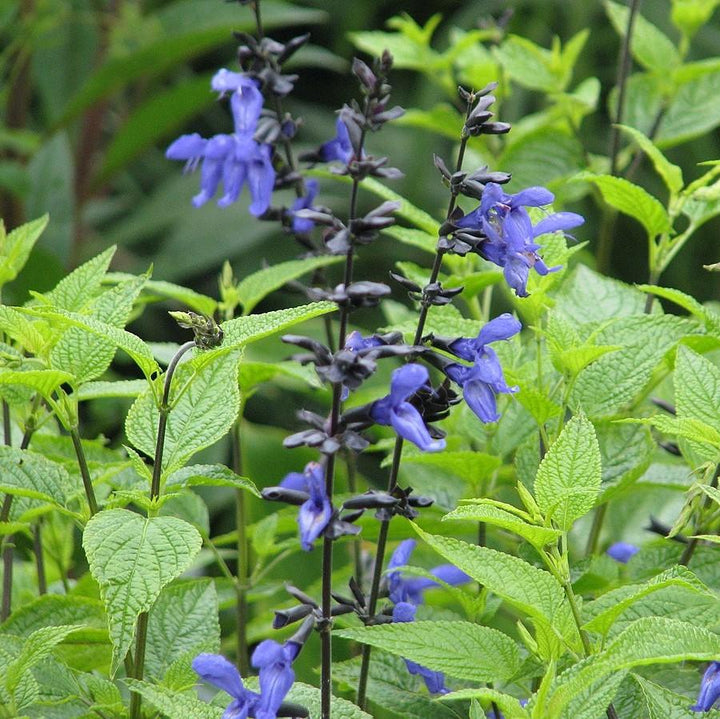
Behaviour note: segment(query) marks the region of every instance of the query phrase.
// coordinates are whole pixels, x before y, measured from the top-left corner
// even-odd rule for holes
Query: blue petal
[[[449,564],[442,564],[430,570],[431,574],[446,583],[453,586],[473,581],[471,577],[459,569],[455,565]]]
[[[412,395],[429,381],[429,376],[428,371],[424,366],[413,363],[409,363],[395,370],[392,375],[391,382],[390,397],[394,406],[398,406]]]
[[[487,217],[490,210],[498,204],[507,204],[510,200],[510,196],[506,195],[503,190],[501,185],[494,183],[488,183],[485,188],[482,194],[480,209],[480,213],[485,217]]]
[[[258,645],[252,657],[252,663],[254,667],[259,668],[260,702],[255,715],[257,719],[275,719],[279,708],[292,685],[295,677],[288,654],[283,647],[273,640],[265,640]]]
[[[421,676],[429,692],[433,694],[445,694],[449,692],[444,683],[444,677],[443,673],[430,670],[421,665],[406,659],[405,661],[409,672],[412,674]]]
[[[526,288],[529,274],[530,262],[523,255],[514,255],[507,263],[504,267],[503,274],[509,286],[514,289],[517,297],[527,297],[528,295]]]
[[[270,158],[270,145],[260,145],[259,150],[259,155],[250,163],[247,179],[252,200],[248,210],[255,216],[260,216],[268,209],[272,196],[275,180],[275,173]]]
[[[414,621],[416,611],[416,607],[409,603],[403,601],[395,604],[393,608],[393,621],[403,623]]]
[[[477,343],[481,346],[500,340],[506,340],[518,333],[522,328],[521,323],[514,317],[508,313],[504,313],[485,324],[478,334]]]
[[[445,442],[443,439],[433,440],[430,435],[420,414],[417,409],[407,402],[403,402],[399,406],[395,407],[391,415],[391,423],[397,434],[407,440],[412,442],[423,451],[439,451],[445,448]]]
[[[279,486],[298,491],[307,491],[307,476],[303,473],[295,472],[291,472],[284,477]]]
[[[252,136],[257,128],[257,123],[261,113],[263,104],[263,96],[253,81],[248,79],[231,95],[230,104],[236,133],[248,136]]]
[[[242,701],[247,693],[237,668],[223,656],[209,653],[201,653],[192,660],[192,668],[202,679],[221,689],[236,699]]]
[[[618,542],[611,545],[605,552],[613,559],[621,563],[627,563],[634,555],[640,551],[638,547],[632,544],[624,542]]]
[[[208,141],[196,133],[187,135],[183,135],[172,143],[166,151],[166,158],[174,160],[189,160],[203,155]]]
[[[200,207],[213,197],[223,175],[223,160],[212,158],[206,158],[203,163],[201,171],[200,193],[194,196],[191,203],[196,207]]]
[[[584,219],[581,215],[570,212],[560,212],[549,215],[540,221],[534,226],[533,231],[535,237],[548,233],[560,230],[564,231],[578,226],[584,223]]]
[[[511,205],[514,208],[524,206],[538,207],[551,204],[554,200],[554,194],[542,186],[534,186],[520,191],[512,196]]]
[[[708,667],[703,676],[697,703],[690,709],[694,711],[709,711],[720,697],[720,662],[712,662]]]
[[[388,569],[395,569],[395,568],[407,565],[411,555],[417,544],[416,540],[408,539],[401,542],[392,554],[388,564]]]
[[[500,416],[496,408],[496,402],[494,393],[487,384],[481,381],[469,381],[463,387],[463,395],[465,400],[472,411],[485,423],[489,423],[497,421]]]

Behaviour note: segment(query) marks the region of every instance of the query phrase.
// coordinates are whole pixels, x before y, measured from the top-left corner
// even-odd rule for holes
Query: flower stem
[[[163,394],[159,408],[159,415],[157,437],[150,492],[150,500],[153,501],[159,498],[161,481],[164,445],[168,418],[171,410],[170,401],[170,389],[175,370],[182,356],[197,344],[192,340],[182,344],[169,363],[165,376]],[[139,681],[143,680],[144,670],[144,662],[147,639],[148,621],[148,613],[144,612],[139,615],[137,623],[135,652],[133,666],[133,678]],[[140,719],[142,698],[140,694],[132,691],[130,701],[130,719]]]

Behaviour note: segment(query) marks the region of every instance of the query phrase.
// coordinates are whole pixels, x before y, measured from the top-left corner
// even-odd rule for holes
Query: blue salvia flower
[[[347,164],[353,156],[353,151],[348,131],[344,122],[338,117],[336,121],[336,136],[331,140],[321,145],[318,152],[318,159],[323,162],[340,161]]]
[[[510,387],[506,384],[498,357],[494,351],[486,345],[496,341],[508,339],[521,330],[521,323],[509,314],[505,313],[487,323],[480,331],[476,338],[461,338],[449,344],[448,349],[461,359],[473,362],[472,366],[455,363],[448,365],[444,370],[448,377],[462,387],[464,398],[471,410],[485,423],[494,422],[499,419],[496,403],[496,396],[501,393],[515,393],[518,387]]]
[[[222,719],[246,719],[251,716],[257,719],[276,719],[278,710],[294,681],[292,662],[297,656],[301,647],[300,643],[290,640],[281,645],[272,640],[265,640],[257,646],[251,657],[252,666],[259,670],[260,694],[244,688],[241,676],[235,666],[221,655],[206,653],[199,654],[192,662],[192,667],[202,679],[223,690],[231,696],[232,700],[224,712]]]
[[[628,562],[634,555],[640,551],[638,547],[632,544],[624,542],[618,542],[611,545],[605,552],[613,559],[624,564]]]
[[[309,462],[302,474],[297,472],[289,473],[280,484],[280,486],[290,489],[306,492],[310,495],[308,500],[300,506],[297,519],[299,525],[301,546],[306,551],[311,550],[314,542],[326,528],[333,514],[332,506],[326,492],[323,466],[316,462]]]
[[[409,577],[405,578],[397,568],[407,565],[411,555],[417,544],[416,540],[408,539],[400,543],[393,553],[388,563],[387,580],[390,600],[396,603],[406,602],[416,605],[423,603],[423,593],[426,589],[441,585],[437,581],[424,577]],[[472,581],[472,578],[452,564],[443,564],[431,569],[429,573],[438,579],[453,586]]]
[[[185,171],[194,171],[201,162],[201,192],[192,199],[194,207],[200,207],[215,195],[222,180],[224,193],[217,203],[220,207],[226,207],[237,200],[243,188],[247,183],[251,197],[250,212],[257,217],[268,209],[275,180],[275,173],[272,165],[270,145],[256,142],[253,137],[262,108],[263,98],[255,81],[245,75],[222,69],[212,78],[211,87],[222,95],[230,91],[230,103],[234,124],[234,132],[230,134],[218,134],[207,140],[196,133],[181,136],[167,148],[166,157],[175,160],[186,160]]]
[[[444,674],[441,672],[433,671],[408,659],[404,659],[408,670],[412,674],[421,676],[428,690],[432,694],[446,694],[450,690],[445,686],[444,679]],[[415,617],[416,607],[408,602],[398,602],[393,609],[393,622],[413,622]]]
[[[385,397],[373,403],[370,410],[371,417],[377,424],[392,426],[398,434],[405,439],[412,442],[423,451],[438,451],[444,449],[445,445],[444,439],[433,440],[418,410],[406,400],[421,388],[429,383],[429,375],[427,369],[421,365],[410,363],[395,370],[392,375],[390,393]]]
[[[526,286],[530,269],[534,267],[538,274],[544,275],[560,267],[548,268],[537,253],[541,246],[534,242],[535,238],[550,232],[570,229],[584,223],[584,217],[570,212],[562,212],[549,215],[533,226],[526,207],[540,207],[553,203],[554,195],[544,187],[531,187],[514,194],[506,194],[497,183],[488,183],[483,192],[481,205],[455,223],[458,227],[479,230],[488,238],[480,244],[479,251],[484,258],[503,268],[505,279],[520,297],[527,296]]]
[[[295,213],[304,209],[312,209],[312,204],[318,192],[319,185],[317,180],[311,179],[306,181],[306,193],[301,197],[297,198],[289,212],[291,219],[291,228],[294,233],[301,234],[307,234],[314,228],[315,224],[312,220],[296,216]]]
[[[720,662],[715,661],[710,663],[702,679],[698,699],[695,705],[691,707],[691,711],[702,712],[708,711],[713,707],[720,696]]]

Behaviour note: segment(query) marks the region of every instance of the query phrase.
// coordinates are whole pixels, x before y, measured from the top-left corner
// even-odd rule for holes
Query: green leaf
[[[501,712],[504,719],[529,719],[529,713],[520,703],[518,699],[507,694],[488,688],[468,688],[452,692],[438,697],[442,701],[452,701],[472,699],[476,699],[494,703]]]
[[[35,244],[48,224],[49,216],[46,214],[39,218],[26,223],[14,229],[6,235],[4,224],[0,223],[0,287],[5,284],[15,279],[26,263]]]
[[[173,719],[180,717],[192,717],[192,719],[222,719],[224,708],[212,706],[198,699],[195,693],[182,693],[167,687],[154,685],[147,682],[127,678],[123,680],[130,689],[136,691],[148,702],[164,716]]]
[[[567,531],[571,528],[575,520],[583,516],[592,509],[600,489],[601,481],[601,461],[599,448],[593,425],[585,416],[578,415],[565,425],[558,439],[552,444],[540,465],[535,481],[535,494],[538,504],[548,519],[552,519],[560,528]]]
[[[287,700],[302,705],[308,709],[311,717],[321,717],[321,691],[315,687],[299,682],[295,682],[287,695]],[[335,719],[372,719],[372,717],[352,702],[332,695],[331,700],[331,716]]]
[[[218,304],[216,300],[191,289],[165,281],[155,280],[147,280],[144,287],[146,293],[163,298],[175,300],[185,305],[196,312],[212,316],[215,312]],[[117,272],[108,272],[105,277],[106,281],[118,282],[134,278],[132,274]]]
[[[687,311],[705,324],[708,331],[714,332],[716,335],[720,335],[720,314],[703,305],[693,297],[681,291],[676,289],[652,285],[638,285],[638,289],[668,300],[681,307]]]
[[[73,381],[73,376],[64,371],[56,370],[31,370],[23,371],[5,370],[0,372],[0,385],[21,385],[30,388],[44,397],[49,398],[58,387],[64,383]]]
[[[437,620],[439,621],[417,621],[356,628],[333,632],[334,636],[353,640],[376,647],[418,663],[432,670],[443,672],[458,678],[479,681],[505,680],[514,675],[520,664],[519,652],[514,641],[500,631],[473,623]]]
[[[449,472],[463,479],[474,487],[480,482],[492,474],[501,465],[500,458],[479,452],[467,451],[446,451],[438,454],[414,454],[403,457],[403,464],[416,464],[434,468],[442,472]]]
[[[239,299],[243,306],[243,314],[248,315],[261,300],[288,282],[316,269],[340,262],[343,257],[321,256],[278,263],[258,271],[246,277],[237,284],[236,291]]]
[[[144,517],[123,509],[113,509],[100,512],[90,519],[83,532],[83,543],[92,575],[99,585],[101,597],[105,605],[113,649],[112,674],[116,672],[131,644],[139,614],[150,610],[163,588],[186,570],[201,547],[202,541],[196,529],[186,522],[172,517]]]
[[[575,177],[579,180],[585,180],[593,183],[599,188],[605,202],[619,211],[632,217],[639,221],[645,229],[650,240],[654,239],[659,234],[670,231],[671,227],[669,217],[666,210],[660,202],[641,187],[621,178],[608,175],[593,175],[589,173],[581,173]]]
[[[0,444],[0,491],[9,494],[37,499],[63,507],[81,490],[77,478],[68,474],[62,466],[34,452]]]
[[[188,486],[223,486],[246,490],[259,497],[261,496],[255,485],[250,479],[240,476],[224,465],[218,464],[214,465],[194,465],[186,466],[173,472],[167,479],[165,484],[165,488]]]
[[[506,510],[491,500],[478,500],[471,503],[461,505],[451,512],[443,517],[443,521],[448,520],[462,520],[480,522],[500,527],[514,533],[527,541],[538,549],[557,541],[561,535],[560,531],[552,528],[533,525],[516,514]]]
[[[602,462],[602,499],[607,500],[631,486],[642,476],[649,466],[656,450],[656,443],[647,427],[637,425],[623,424],[608,421],[596,423],[595,427],[600,447]]]
[[[412,108],[407,110],[403,116],[396,121],[400,125],[415,127],[435,132],[454,141],[459,137],[462,121],[457,109],[446,103],[438,103],[428,110],[416,109]]]
[[[78,628],[76,625],[66,626],[41,627],[28,636],[18,657],[6,667],[4,681],[6,690],[10,695],[14,695],[23,678],[29,671],[33,667],[51,654],[56,645],[63,641],[67,636]]]
[[[678,694],[639,675],[633,673],[632,678],[639,684],[644,696],[649,719],[697,719],[697,713],[690,708],[688,697],[684,695]],[[717,711],[711,714],[717,715]]]
[[[720,431],[714,427],[701,420],[690,417],[669,417],[665,415],[656,415],[656,416],[644,419],[628,420],[650,424],[663,433],[689,440],[694,443],[704,443],[715,448],[707,454],[708,461],[715,461],[720,450]]]
[[[684,184],[682,170],[679,166],[671,163],[646,135],[634,128],[626,125],[619,125],[620,130],[625,134],[651,159],[656,171],[661,177],[671,194],[677,194],[682,188]]]
[[[700,28],[708,22],[714,11],[720,4],[720,0],[672,0],[672,6],[671,17],[673,24],[677,27],[689,38],[693,36]]]
[[[577,665],[558,677],[548,704],[548,719],[559,717],[562,710],[574,697],[579,695],[590,684],[618,671],[648,664],[688,661],[712,661],[720,654],[720,637],[709,631],[684,622],[668,618],[646,617],[636,621],[618,636],[604,651]]]
[[[227,354],[200,354],[190,361],[180,364],[173,378],[170,395],[170,409],[166,427],[163,460],[163,472],[172,471],[179,468],[197,451],[213,444],[225,435],[233,424],[239,410],[240,400],[237,377],[238,367],[241,351],[235,351]],[[152,388],[148,388],[131,406],[126,419],[126,435],[135,447],[151,457],[155,455],[159,419],[160,415]]]
[[[160,679],[175,661],[193,649],[216,652],[220,650],[220,628],[218,618],[218,599],[213,580],[205,578],[176,583],[164,588],[149,613],[145,665],[145,676]]]
[[[235,318],[221,324],[224,334],[224,341],[220,349],[215,351],[226,352],[274,334],[304,321],[335,311],[338,307],[332,302],[316,302],[311,304],[242,317]]]
[[[135,398],[144,391],[145,391],[148,385],[146,380],[120,380],[116,381],[99,381],[83,383],[78,389],[76,394],[79,401],[83,401],[92,399],[116,397]]]
[[[571,73],[560,67],[554,62],[553,53],[539,46],[527,38],[515,35],[509,35],[503,43],[496,48],[496,55],[503,67],[513,80],[523,86],[533,90],[549,93],[561,92],[566,88]]]
[[[78,629],[77,634],[82,634],[88,627],[105,630],[106,622],[104,610],[100,601],[93,598],[77,595],[68,595],[47,594],[40,596],[16,609],[2,625],[2,631],[7,634],[22,637],[27,637],[37,630],[45,627],[63,625],[76,625]]]
[[[399,241],[427,252],[434,255],[436,251],[438,237],[423,230],[408,228],[394,225],[382,230],[382,233]]]
[[[116,250],[113,245],[103,252],[82,265],[61,280],[54,289],[39,297],[43,304],[49,305],[52,309],[74,312],[82,310],[89,301],[93,299],[98,290]]]
[[[16,309],[5,305],[0,305],[0,329],[9,337],[16,341],[25,349],[35,355],[41,355],[47,340],[43,331],[39,329],[38,324],[30,320]]]
[[[582,371],[578,376],[571,395],[571,405],[581,409],[591,417],[612,415],[635,400],[640,395],[651,379],[653,372],[671,348],[683,337],[698,334],[701,330],[695,322],[669,315],[641,315],[619,319],[606,324],[597,333],[595,339],[598,344],[609,344],[622,345],[623,349],[601,357]]]
[[[638,63],[648,70],[661,76],[670,73],[681,64],[681,58],[674,42],[670,39],[655,26],[638,13],[635,17],[631,41],[631,53]],[[624,37],[627,31],[629,12],[629,8],[609,0],[604,0],[606,11],[613,25],[620,36]]]

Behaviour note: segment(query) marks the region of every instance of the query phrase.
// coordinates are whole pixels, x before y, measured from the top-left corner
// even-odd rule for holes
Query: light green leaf
[[[34,370],[20,371],[8,370],[0,371],[0,385],[21,385],[30,388],[39,393],[44,397],[50,397],[57,388],[62,384],[73,380],[73,376],[64,371],[47,369],[49,370]]]
[[[599,448],[593,425],[585,416],[579,415],[574,417],[566,424],[557,440],[550,448],[540,464],[534,485],[536,498],[541,510],[558,525],[560,529],[569,530],[574,522],[592,509],[600,489],[601,481],[601,461]]]
[[[476,681],[491,681],[508,679],[518,670],[520,663],[519,651],[514,641],[500,631],[469,622],[439,621],[415,621],[411,622],[369,626],[333,632],[334,636],[357,641],[376,647],[418,663],[432,670],[443,672],[458,678]]]
[[[25,349],[35,355],[43,355],[43,349],[49,338],[45,336],[49,329],[44,323],[37,323],[30,320],[16,309],[10,306],[0,305],[0,329],[9,337],[16,341]],[[42,331],[38,325],[44,325]]]
[[[494,703],[502,713],[505,719],[529,719],[530,715],[527,710],[523,708],[518,699],[507,694],[488,688],[467,688],[452,692],[438,697],[442,701],[451,701],[475,699]]]
[[[510,34],[505,41],[495,49],[496,55],[503,67],[514,81],[523,86],[533,90],[551,93],[561,92],[565,89],[571,73],[567,72],[554,61],[553,53],[541,47],[525,37]]]
[[[239,299],[243,306],[243,315],[249,315],[257,304],[264,298],[288,282],[316,269],[340,262],[344,258],[329,256],[320,256],[278,263],[258,271],[246,277],[237,284],[236,291]]]
[[[37,499],[64,507],[73,496],[81,490],[77,478],[70,476],[61,465],[31,451],[0,444],[0,491],[9,494]]]
[[[92,576],[99,584],[101,597],[105,605],[113,649],[112,674],[116,671],[126,654],[134,635],[137,619],[140,613],[149,611],[163,588],[186,570],[201,547],[202,541],[196,529],[186,522],[172,517],[145,517],[123,509],[113,509],[100,512],[90,519],[83,532],[83,543]]]
[[[649,719],[697,719],[698,714],[690,708],[688,696],[678,694],[665,687],[659,685],[637,674],[632,674],[632,678],[638,683],[645,699]],[[717,715],[716,711],[709,716]]]
[[[673,24],[677,27],[689,38],[693,36],[701,27],[707,23],[718,5],[720,5],[720,0],[672,0],[672,6],[671,17]],[[650,719],[657,719],[653,717]]]
[[[173,472],[167,479],[165,484],[166,488],[186,486],[224,486],[247,490],[259,498],[260,494],[255,485],[250,479],[240,476],[224,465],[218,464],[214,465],[194,465],[186,466]]]
[[[294,361],[282,362],[254,362],[245,360],[240,364],[239,381],[242,395],[246,398],[261,384],[276,379],[288,378],[296,380],[306,387],[320,388],[321,384],[318,376],[313,367],[303,366]]]
[[[679,166],[671,163],[646,135],[634,128],[626,125],[619,125],[620,130],[629,137],[651,160],[658,174],[660,175],[671,194],[677,194],[682,188],[684,184],[682,170]]]
[[[115,381],[99,381],[83,383],[77,390],[77,398],[81,401],[92,399],[116,397],[134,398],[146,390],[148,385],[146,380],[119,380]]]
[[[515,514],[508,511],[497,505],[480,501],[469,504],[464,504],[459,506],[453,511],[443,517],[443,521],[448,520],[462,520],[480,522],[500,527],[514,533],[527,541],[534,546],[539,549],[558,540],[561,534],[559,530],[547,527],[542,527],[531,524]]]
[[[417,228],[437,238],[440,225],[432,216],[414,205],[405,198],[373,178],[366,178],[362,185],[364,189],[369,191],[385,200],[392,201],[401,203],[399,209],[395,211],[394,216],[401,218],[407,221]]]
[[[56,645],[63,641],[67,636],[78,628],[76,625],[63,625],[59,626],[43,627],[36,630],[28,636],[18,657],[6,667],[4,680],[5,688],[10,695],[14,695],[25,674],[33,667],[51,654]]]
[[[645,419],[632,420],[650,424],[663,433],[689,440],[694,443],[704,443],[714,448],[707,456],[711,461],[715,461],[720,450],[720,431],[714,427],[701,420],[690,417],[669,417],[665,415],[658,415]],[[706,452],[702,452],[704,457]]]
[[[596,423],[595,427],[600,447],[602,462],[602,498],[606,500],[622,492],[642,476],[650,464],[656,449],[656,443],[647,427],[606,421]]]
[[[295,682],[287,695],[287,700],[302,705],[308,709],[311,717],[321,717],[321,694],[318,688],[299,682]],[[331,716],[335,719],[372,719],[371,715],[363,711],[354,703],[345,699],[333,696],[331,700]]]
[[[636,60],[648,70],[662,76],[671,72],[681,64],[681,58],[674,42],[670,39],[655,26],[638,13],[635,17],[631,42],[631,53]],[[606,11],[613,25],[620,36],[624,37],[627,31],[629,8],[609,0],[604,0]]]
[[[115,253],[116,247],[112,246],[82,265],[61,280],[53,290],[40,296],[40,300],[55,310],[64,310],[70,312],[80,311],[95,295]]]
[[[720,637],[709,631],[684,622],[668,618],[646,617],[636,621],[618,636],[605,650],[578,664],[558,677],[548,705],[548,719],[559,717],[564,707],[590,684],[618,671],[648,664],[688,661],[712,661],[720,654]]]
[[[403,457],[403,463],[416,464],[435,468],[442,472],[449,472],[462,478],[472,486],[477,486],[479,482],[486,478],[499,467],[501,463],[498,457],[478,452],[468,451],[447,451],[436,454],[414,454]]]
[[[123,680],[130,689],[139,693],[148,702],[164,716],[173,719],[180,717],[192,717],[192,719],[222,719],[224,708],[212,706],[199,700],[194,693],[181,693],[174,689],[168,687],[154,685],[147,682],[127,678]]]
[[[210,353],[200,354],[193,360],[180,364],[173,378],[170,396],[170,411],[167,422],[163,459],[163,472],[172,471],[179,468],[197,451],[213,444],[226,434],[234,422],[238,412],[240,400],[237,378],[238,366],[241,350],[224,354],[215,354],[209,359]],[[155,454],[159,416],[154,394],[149,387],[131,406],[126,419],[126,435],[135,447],[151,457]]]
[[[395,122],[400,125],[415,127],[435,132],[454,141],[459,137],[462,121],[457,109],[446,103],[440,103],[427,110],[411,108],[407,110],[403,116]]]
[[[330,302],[316,302],[306,305],[236,318],[220,324],[225,334],[223,344],[216,352],[227,352],[281,331],[309,319],[323,315],[336,310],[337,306]]]
[[[171,665],[184,654],[201,646],[203,651],[220,651],[220,628],[218,618],[218,600],[214,583],[208,578],[175,583],[164,588],[149,613],[145,665],[145,676],[160,679]]]
[[[26,223],[14,229],[7,235],[4,224],[0,221],[0,287],[16,278],[25,265],[32,249],[48,223],[50,217],[46,214],[39,218]]]
[[[562,412],[560,406],[547,397],[547,394],[538,390],[534,380],[528,382],[512,379],[509,384],[519,386],[519,391],[516,396],[517,401],[530,413],[535,421],[539,426],[543,426],[548,420],[559,415]]]
[[[74,625],[77,629],[77,634],[82,634],[88,627],[105,630],[106,622],[103,606],[99,600],[93,598],[77,595],[45,594],[25,604],[14,611],[2,625],[3,632],[10,635],[26,637],[39,629],[51,626],[66,625]]]
[[[381,232],[403,243],[420,249],[434,255],[436,251],[438,237],[423,230],[408,228],[394,225],[384,229]]]
[[[608,175],[593,175],[589,173],[580,173],[575,179],[592,182],[599,188],[605,202],[621,212],[634,218],[642,224],[648,234],[648,238],[652,240],[658,235],[671,229],[669,217],[666,210],[660,202],[641,187],[622,178]]]

